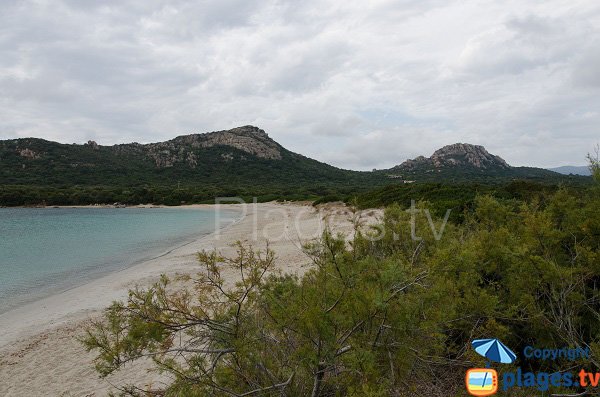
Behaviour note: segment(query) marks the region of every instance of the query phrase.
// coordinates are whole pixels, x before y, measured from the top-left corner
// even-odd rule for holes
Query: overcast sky
[[[101,144],[162,141],[184,134],[220,130],[248,124],[259,126],[288,149],[344,168],[365,169],[389,167],[421,154],[429,156],[437,147],[456,142],[480,144],[514,165],[554,166],[585,163],[585,156],[600,139],[600,2],[596,0],[538,1],[365,0],[295,1],[243,0],[188,1],[0,0],[0,139],[34,136],[67,143],[95,140]]]

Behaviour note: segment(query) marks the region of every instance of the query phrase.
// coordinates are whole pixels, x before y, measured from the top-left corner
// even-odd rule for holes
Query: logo
[[[474,369],[468,369],[466,376],[466,386],[468,393],[474,396],[489,396],[495,394],[498,390],[498,375],[496,371],[492,369],[486,369],[476,368]]]
[[[467,371],[465,379],[466,388],[469,394],[480,397],[494,395],[498,390],[498,374],[496,370],[489,368],[475,368]],[[472,341],[472,346],[477,353],[489,360],[486,367],[491,366],[490,362],[494,362],[506,364],[511,364],[517,359],[516,354],[505,345],[497,339],[480,339]]]
[[[593,388],[600,387],[600,372],[590,372],[582,369],[578,372],[564,371],[550,372],[528,372],[519,367],[504,371],[500,377],[497,371],[490,368],[492,362],[504,364],[513,364],[518,357],[509,348],[497,339],[479,339],[472,342],[472,346],[477,353],[486,358],[485,368],[474,368],[467,371],[465,379],[466,389],[471,396],[492,396],[501,388],[503,392],[513,388],[530,388],[545,392],[552,388]],[[570,369],[577,367],[576,361],[583,361],[591,359],[591,349],[587,346],[583,346],[551,348],[543,348],[527,346],[523,350],[523,358],[529,360],[538,360],[542,362],[550,360],[555,362],[570,361]]]

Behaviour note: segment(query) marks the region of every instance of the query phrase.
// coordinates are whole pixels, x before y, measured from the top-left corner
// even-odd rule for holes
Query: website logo
[[[577,361],[586,361],[591,359],[591,349],[588,345],[571,347],[570,346],[546,348],[527,346],[523,349],[522,359],[528,360],[551,361],[558,363],[562,361],[570,361],[570,370],[552,372],[531,372],[523,371],[521,367],[509,368],[499,376],[497,371],[490,368],[492,363],[511,364],[515,362],[518,356],[497,339],[479,339],[472,342],[473,349],[479,354],[487,359],[485,368],[472,368],[467,371],[465,379],[466,389],[470,395],[479,397],[495,395],[499,389],[506,391],[512,388],[528,388],[543,392],[546,392],[552,388],[567,389],[572,388],[576,389],[600,387],[600,372],[591,372],[581,368],[578,372],[572,370],[578,366]]]
[[[466,388],[469,394],[480,397],[494,395],[498,390],[498,375],[496,370],[489,368],[492,362],[507,364],[513,363],[517,357],[509,348],[497,339],[477,339],[472,342],[472,346],[477,353],[489,360],[486,364],[486,368],[474,368],[467,371],[465,379]]]

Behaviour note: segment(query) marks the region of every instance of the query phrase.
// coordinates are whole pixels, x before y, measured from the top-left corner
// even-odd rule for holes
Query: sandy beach
[[[174,249],[162,256],[107,275],[86,284],[31,303],[0,315],[0,396],[104,396],[117,385],[133,382],[150,384],[169,381],[150,371],[148,363],[138,363],[104,379],[99,378],[92,364],[94,353],[87,353],[77,339],[82,333],[86,323],[100,315],[102,310],[115,300],[126,298],[128,289],[137,285],[146,286],[157,280],[161,274],[171,275],[195,272],[198,268],[195,254],[199,251],[216,249],[228,256],[233,256],[236,250],[230,246],[238,240],[252,244],[256,249],[264,249],[267,242],[277,255],[277,267],[285,272],[302,274],[310,265],[310,260],[302,250],[302,244],[319,236],[326,224],[335,231],[347,233],[352,231],[351,212],[341,205],[330,205],[318,210],[309,205],[265,203],[256,205],[230,205],[221,207],[240,210],[240,217],[236,222],[209,235],[200,237],[191,243]]]

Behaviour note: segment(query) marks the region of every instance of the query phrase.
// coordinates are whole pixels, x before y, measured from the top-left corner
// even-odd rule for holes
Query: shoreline
[[[229,206],[241,205],[240,204],[226,203],[220,204],[198,203],[196,204],[168,205],[160,204],[142,204],[126,205],[104,204],[69,205],[34,205],[12,206],[0,206],[0,208],[7,209],[15,208],[22,209],[41,209],[64,208],[102,208],[117,209],[124,208],[129,209],[142,208],[146,208],[150,209],[155,208],[172,208],[176,209],[199,208],[211,208],[216,205]]]
[[[137,258],[131,261],[123,262],[120,266],[108,269],[98,268],[92,269],[88,274],[81,276],[57,286],[41,287],[42,291],[35,294],[28,299],[8,301],[7,305],[0,307],[0,324],[4,314],[9,313],[47,298],[64,293],[76,288],[81,287],[114,273],[118,273],[139,265],[156,260],[168,255],[174,251],[184,247],[190,244],[193,244],[206,237],[218,232],[222,232],[241,220],[242,208],[221,208],[226,215],[226,221],[221,220],[221,227],[217,230],[197,232],[186,236],[176,241],[171,245],[164,246],[162,250],[154,252],[149,255]],[[208,206],[204,207],[194,206],[188,206],[186,207],[175,207],[178,209],[200,210],[205,209],[217,210]],[[86,206],[84,207],[58,207],[61,208],[93,208],[112,209],[116,207],[108,207]],[[2,335],[0,333],[0,348],[4,344]],[[146,207],[127,207],[128,209],[133,208],[148,208]],[[13,207],[16,208],[36,208],[34,207]],[[47,207],[45,208],[52,209],[57,207]],[[78,269],[73,272],[81,272]],[[3,329],[0,325],[0,331]]]
[[[243,220],[241,208],[232,208],[228,205],[222,204],[221,209],[240,212],[233,221],[212,232],[201,234],[186,242],[168,248],[158,255],[136,261],[123,268],[110,271],[64,289],[52,292],[48,295],[37,297],[31,301],[25,302],[0,313],[0,349],[21,338],[31,336],[29,332],[23,329],[23,324],[19,327],[8,327],[4,324],[19,323],[21,319],[32,323],[31,327],[45,326],[45,322],[27,321],[33,317],[44,318],[47,325],[63,323],[55,316],[47,317],[37,314],[49,307],[60,306],[60,300],[64,299],[71,300],[71,294],[84,295],[86,290],[96,290],[97,284],[108,285],[114,285],[121,274],[126,279],[131,276],[129,272],[138,271],[143,274],[144,268],[164,258],[168,260],[168,256],[191,245],[200,243],[202,240],[218,233],[222,233],[236,224]],[[66,206],[58,208],[117,208],[110,206],[101,207],[97,206]],[[184,207],[187,209],[214,208],[209,205],[192,205]],[[125,295],[114,292],[115,298],[108,302],[104,301],[106,308],[114,299],[121,299]],[[75,310],[97,310],[96,304],[89,307],[82,307]],[[55,314],[61,316],[71,314],[65,310]],[[126,208],[151,208],[149,207],[135,207]],[[48,206],[39,208],[57,208]],[[37,208],[35,207],[18,207],[22,208]],[[182,206],[174,208],[184,209]]]
[[[245,205],[252,205],[252,202],[244,203],[237,203],[224,203],[220,204],[212,203],[196,203],[176,205],[156,204],[96,204],[74,205],[30,205],[8,206],[0,205],[0,208],[5,209],[17,208],[36,209],[69,208],[95,208],[126,209],[145,208],[149,209],[158,208],[189,209],[200,208],[212,208],[218,205],[233,208],[239,207]],[[313,201],[307,200],[296,200],[294,201],[285,200],[281,201],[258,202],[255,204],[269,204],[284,205],[288,204],[293,205],[311,205]]]

